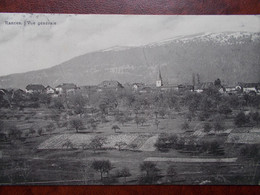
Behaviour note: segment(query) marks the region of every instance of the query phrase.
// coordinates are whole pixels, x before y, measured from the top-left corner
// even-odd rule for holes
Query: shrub
[[[239,127],[243,126],[244,125],[249,122],[247,117],[246,116],[244,112],[241,112],[237,114],[234,120],[235,125]]]
[[[200,121],[204,121],[209,118],[210,114],[211,113],[207,111],[203,111],[199,113],[198,118]]]
[[[213,127],[209,124],[211,123],[204,123],[204,127],[203,125],[204,132],[208,133],[212,128]]]
[[[227,115],[231,113],[232,111],[230,107],[226,104],[221,104],[218,109],[218,111],[220,114],[224,114]]]
[[[68,149],[73,149],[73,143],[69,140],[66,141],[66,142],[62,144],[62,147],[66,147]]]
[[[54,123],[49,123],[46,127],[46,131],[50,133],[55,129],[55,127]]]
[[[116,176],[117,177],[124,177],[124,181],[126,184],[126,178],[130,176],[131,176],[131,174],[129,168],[123,167],[125,168],[121,168],[123,169],[117,171]]]
[[[121,130],[120,129],[118,125],[113,125],[112,128],[112,130],[114,130],[115,134],[117,130]]]
[[[70,122],[71,127],[75,129],[76,131],[77,133],[78,131],[78,130],[83,128],[83,126],[84,128],[83,123],[81,119],[72,119]]]
[[[170,149],[168,138],[169,138],[167,134],[160,134],[160,135],[156,142],[154,146],[158,149],[157,150],[164,152],[165,152],[169,151],[169,147]]]
[[[175,178],[177,174],[176,170],[175,165],[170,165],[167,169],[167,176],[168,182],[172,183],[173,181],[174,183],[174,178]]]
[[[140,165],[140,170],[141,172],[145,172],[145,175],[140,177],[139,183],[140,182],[142,184],[152,184],[156,182],[157,180],[158,182],[159,176],[159,171],[161,171],[157,168],[155,163],[151,162],[146,162],[146,161],[141,164]]]
[[[43,132],[43,129],[41,128],[39,128],[37,132],[39,136],[41,136]]]
[[[100,149],[99,150],[103,147],[103,145],[107,143],[106,140],[106,138],[97,136],[95,137],[91,140],[91,141],[89,145],[89,149],[90,147],[94,152],[95,154],[96,150]]]
[[[33,126],[31,128],[30,126],[29,133],[29,134],[33,135],[34,133],[35,135],[36,131]]]
[[[221,149],[221,143],[219,141],[215,140],[212,141],[202,142],[201,147],[202,151],[214,154],[215,155],[222,155],[224,154],[222,150]]]
[[[254,159],[258,159],[260,157],[259,148],[255,145],[244,145],[240,150],[240,155],[243,157]]]
[[[181,129],[184,130],[188,130],[190,127],[189,123],[186,121],[181,125]]]
[[[214,126],[215,131],[219,131],[224,130],[224,126],[223,123],[217,122],[216,123],[215,121]]]
[[[112,168],[113,168],[111,162],[108,160],[94,160],[92,163],[91,167],[95,170],[100,173],[101,181],[103,180],[103,174],[106,173],[107,173],[108,176],[109,172]]]
[[[255,112],[251,114],[252,120],[255,121],[257,125],[259,124],[260,120],[260,116],[258,112]]]

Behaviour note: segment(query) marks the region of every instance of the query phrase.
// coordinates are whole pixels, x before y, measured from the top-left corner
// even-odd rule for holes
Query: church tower
[[[157,81],[156,82],[156,87],[160,87],[164,85],[163,84],[161,73],[160,68],[159,69],[159,77]]]

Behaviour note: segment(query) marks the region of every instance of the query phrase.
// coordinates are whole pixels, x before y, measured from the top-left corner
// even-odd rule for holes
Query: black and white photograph
[[[0,13],[0,185],[260,185],[260,15],[99,15]]]

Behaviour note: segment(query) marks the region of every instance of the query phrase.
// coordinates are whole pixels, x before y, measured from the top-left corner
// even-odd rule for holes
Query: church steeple
[[[159,69],[159,80],[163,80],[162,79],[160,68]]]
[[[159,66],[159,77],[157,81],[156,82],[156,87],[160,87],[164,85],[163,84],[161,73],[160,68]]]

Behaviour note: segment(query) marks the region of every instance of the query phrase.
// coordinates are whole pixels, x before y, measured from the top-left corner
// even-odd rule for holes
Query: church
[[[159,70],[159,77],[157,81],[156,82],[156,87],[162,87],[163,86],[163,82],[160,69]]]

